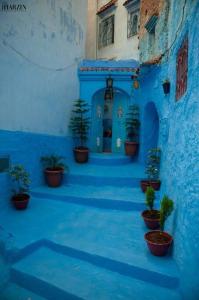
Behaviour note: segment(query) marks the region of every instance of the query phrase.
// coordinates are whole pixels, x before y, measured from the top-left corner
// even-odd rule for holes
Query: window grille
[[[101,23],[99,25],[99,37],[98,44],[99,48],[102,47],[104,47],[110,44],[114,43],[114,15],[111,16],[101,21]]]
[[[127,37],[129,38],[137,34],[138,32],[138,14],[134,12],[129,12],[128,15],[127,33]]]

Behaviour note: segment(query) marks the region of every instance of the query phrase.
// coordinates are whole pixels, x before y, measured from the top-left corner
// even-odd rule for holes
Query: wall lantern
[[[164,94],[169,94],[170,92],[170,81],[167,79],[162,83]]]
[[[106,80],[106,87],[109,88],[113,88],[113,79],[109,76]]]
[[[106,88],[104,98],[106,100],[112,100],[113,98],[113,79],[109,76],[106,80]]]
[[[132,75],[131,78],[133,81],[133,87],[136,89],[140,88],[139,87],[138,75]]]

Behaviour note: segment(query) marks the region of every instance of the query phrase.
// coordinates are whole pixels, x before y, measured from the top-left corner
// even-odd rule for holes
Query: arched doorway
[[[144,116],[142,129],[143,131],[142,148],[143,160],[146,161],[148,150],[152,148],[156,148],[158,146],[159,128],[159,118],[157,110],[154,103],[153,102],[149,102],[145,107],[144,112]]]
[[[114,88],[113,99],[104,99],[105,89],[101,89],[94,94],[92,100],[92,113],[91,136],[91,151],[94,152],[123,153],[124,151],[124,142],[126,138],[125,119],[126,113],[129,103],[129,96],[123,91],[117,88]]]

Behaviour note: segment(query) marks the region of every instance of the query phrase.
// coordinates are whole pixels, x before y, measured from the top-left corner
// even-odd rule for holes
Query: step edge
[[[33,253],[41,247],[45,247],[57,253],[84,261],[96,266],[104,269],[108,269],[109,271],[116,272],[124,276],[126,276],[140,280],[144,282],[148,282],[152,284],[157,284],[154,282],[158,282],[158,286],[170,289],[177,289],[179,286],[179,277],[174,276],[162,273],[160,271],[148,270],[138,266],[132,265],[102,256],[94,254],[70,247],[63,245],[57,243],[46,239],[43,239],[29,245],[21,250],[20,250],[18,254],[13,261],[14,264],[22,260],[27,257]],[[143,278],[143,273],[145,275]],[[151,279],[153,275],[153,280]]]
[[[56,285],[53,285],[44,280],[45,279],[37,278],[36,276],[28,274],[27,272],[24,272],[20,270],[16,270],[13,268],[11,268],[11,272],[10,276],[11,278],[11,282],[12,282],[24,288],[29,290],[35,294],[39,296],[43,297],[48,300],[52,300],[56,299],[63,300],[85,300],[84,298],[77,296],[57,287]]]
[[[118,200],[107,198],[102,198],[80,197],[64,195],[60,195],[52,194],[41,192],[36,192],[32,191],[31,194],[32,197],[46,199],[50,200],[76,204],[86,206],[95,207],[100,208],[117,210],[126,211],[134,210],[139,211],[145,208],[145,204],[137,201],[126,201]]]

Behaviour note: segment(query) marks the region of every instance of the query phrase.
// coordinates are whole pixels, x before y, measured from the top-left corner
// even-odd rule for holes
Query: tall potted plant
[[[125,151],[126,155],[131,156],[132,156],[136,155],[138,149],[139,143],[139,129],[140,125],[139,116],[139,107],[136,105],[131,105],[130,107],[129,105],[129,110],[127,114],[126,115],[126,125],[127,139],[125,142]]]
[[[51,156],[46,156],[41,158],[41,162],[43,163],[44,169],[44,174],[47,185],[51,187],[58,187],[61,185],[63,177],[64,170],[67,171],[68,169],[68,167],[62,162],[63,158],[64,157],[53,155],[49,155]]]
[[[73,151],[76,162],[80,163],[84,163],[88,161],[89,151],[88,147],[85,146],[87,140],[89,128],[90,126],[90,117],[88,117],[89,108],[87,102],[83,100],[79,99],[75,100],[69,127],[71,128],[74,137],[78,142],[78,146],[75,147]]]
[[[28,193],[30,182],[29,175],[28,173],[22,165],[15,165],[13,166],[12,166],[9,173],[13,183],[13,195],[11,199],[16,209],[21,210],[26,208],[29,202],[29,199],[30,197]]]
[[[145,201],[146,205],[149,209],[142,212],[142,216],[146,225],[149,229],[156,229],[160,227],[160,213],[158,210],[154,210],[154,209],[155,192],[153,188],[149,186],[146,191],[146,197]]]
[[[148,178],[146,179],[141,180],[140,185],[141,183],[141,188],[143,192],[146,192],[146,190],[148,186],[152,186],[154,190],[159,190],[160,188],[161,182],[159,178],[160,162],[161,152],[160,148],[153,148],[149,150],[147,160],[147,164],[145,173],[146,173]]]
[[[160,230],[155,231],[151,231],[145,234],[145,239],[147,243],[148,247],[152,254],[158,256],[162,256],[166,255],[172,243],[173,239],[171,235],[164,231],[164,228],[165,222],[172,212],[174,207],[173,200],[169,199],[169,197],[165,195],[162,200],[161,202],[160,215]]]

